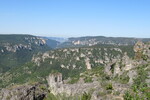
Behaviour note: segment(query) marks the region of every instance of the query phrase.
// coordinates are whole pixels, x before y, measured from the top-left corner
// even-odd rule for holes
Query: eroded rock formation
[[[91,88],[95,88],[95,90],[98,86],[99,88],[99,82],[96,81],[91,83],[84,83],[82,82],[81,84],[81,81],[77,83],[73,84],[68,84],[63,82],[62,78],[62,74],[60,73],[56,73],[54,74],[50,74],[47,78],[47,79],[49,86],[50,92],[54,94],[55,95],[60,94],[64,94],[64,93],[69,96],[73,96],[77,94],[80,95],[85,92],[88,92]]]
[[[2,89],[0,92],[0,100],[43,100],[45,97],[47,93],[47,90],[46,92],[44,88],[45,86],[46,85],[36,84],[34,85],[24,85],[12,87],[6,89]]]

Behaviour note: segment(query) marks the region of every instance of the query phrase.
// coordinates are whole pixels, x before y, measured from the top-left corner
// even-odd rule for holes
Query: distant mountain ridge
[[[85,37],[76,37],[68,38],[68,41],[65,42],[60,45],[59,44],[59,48],[66,47],[75,47],[90,46],[102,44],[119,45],[133,45],[138,41],[146,42],[150,41],[150,38],[136,38],[120,37],[113,37],[97,36],[87,36]]]

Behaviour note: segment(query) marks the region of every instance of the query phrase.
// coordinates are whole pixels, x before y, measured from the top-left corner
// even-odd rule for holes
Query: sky
[[[101,36],[124,37],[131,37],[150,38],[150,0],[0,0],[0,34],[30,34],[39,36],[60,37],[70,37],[91,36]]]

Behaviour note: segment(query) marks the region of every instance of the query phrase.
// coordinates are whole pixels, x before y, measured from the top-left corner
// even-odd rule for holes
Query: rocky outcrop
[[[9,43],[8,43],[5,45],[3,46],[5,47],[7,51],[12,52],[16,52],[18,50],[25,49],[32,50],[31,45],[17,44],[19,45],[12,45]],[[4,51],[3,50],[3,52],[4,52]]]
[[[135,60],[132,59],[128,57],[126,53],[124,53],[124,55],[121,59],[115,60],[113,60],[115,61],[111,63],[106,66],[105,67],[105,71],[108,75],[112,77],[116,77],[117,75],[118,78],[123,76],[120,76],[125,74],[123,73],[126,73],[124,77],[129,77],[129,81],[128,82],[130,85],[133,84],[133,80],[136,76],[137,74],[136,70],[132,70],[135,68],[139,66],[141,64]]]
[[[47,91],[45,87],[46,87],[45,85],[37,84],[33,85],[28,85],[14,86],[6,89],[2,89],[0,92],[0,100],[43,100],[45,97],[47,93]]]
[[[91,69],[90,59],[88,58],[86,58],[85,61],[86,67],[87,69]]]
[[[144,45],[144,43],[140,41],[136,43],[134,47],[135,57],[135,59],[130,58],[127,54],[126,51],[124,54],[122,58],[121,59],[113,60],[113,61],[108,63],[105,67],[105,72],[109,75],[114,77],[123,75],[125,72],[126,74],[129,78],[129,82],[128,82],[130,85],[133,84],[133,81],[137,74],[137,72],[136,68],[142,65],[149,64],[150,60],[150,43],[145,43]],[[148,82],[148,79],[147,80]]]
[[[135,53],[135,57],[137,60],[141,60],[150,61],[150,59],[147,58],[150,58],[150,42],[144,44],[143,42],[139,41],[135,44],[134,49]]]
[[[85,92],[87,92],[91,89],[95,89],[99,87],[99,82],[95,81],[91,83],[82,83],[83,81],[81,82],[80,80],[78,83],[72,84],[68,84],[63,82],[62,78],[62,74],[60,73],[53,73],[55,74],[50,74],[47,78],[48,83],[51,94],[52,93],[55,95],[62,94],[66,94],[68,96],[80,95]]]

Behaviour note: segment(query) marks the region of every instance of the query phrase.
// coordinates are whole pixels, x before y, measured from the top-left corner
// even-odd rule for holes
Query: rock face
[[[95,89],[99,87],[99,82],[96,81],[91,83],[80,83],[80,82],[73,84],[68,84],[63,82],[62,78],[62,74],[60,73],[56,73],[54,74],[50,74],[47,78],[48,83],[51,94],[52,93],[55,95],[60,94],[64,94],[64,93],[68,96],[80,95],[85,92],[88,92],[91,88],[94,89]]]
[[[85,62],[87,69],[91,69],[90,59],[88,57],[87,59],[86,57]]]
[[[124,53],[123,57],[120,59],[114,60],[111,62],[106,65],[108,66],[105,66],[105,72],[109,75],[113,76],[114,77],[118,75],[119,76],[123,75],[125,72],[126,74],[129,78],[129,82],[127,82],[131,85],[133,83],[133,79],[136,77],[137,73],[135,69],[139,66],[145,64],[149,64],[150,62],[150,43],[145,43],[144,45],[144,43],[140,41],[136,43],[134,47],[135,57],[135,59],[128,58],[130,57],[126,54],[128,53]]]
[[[62,74],[60,73],[56,73],[54,74],[50,74],[47,79],[48,83],[50,87],[50,88],[54,88],[57,87],[63,83],[62,80]]]
[[[7,51],[12,52],[17,52],[15,51],[23,49],[32,50],[31,45],[26,45],[22,44],[14,45],[13,46],[9,43],[8,43],[5,45],[3,46],[5,47]]]
[[[142,51],[144,47],[144,43],[140,41],[139,41],[135,44],[134,49],[134,51],[137,52],[142,52]]]
[[[135,78],[137,74],[136,70],[133,69],[137,67],[141,64],[135,60],[132,59],[128,57],[126,53],[124,53],[124,55],[121,59],[115,60],[106,66],[105,67],[105,71],[109,76],[114,77],[119,76],[120,78],[122,74],[123,75],[127,77],[129,77],[129,79],[128,83],[131,85],[133,83],[133,79]]]
[[[124,65],[123,68],[123,70],[127,71],[135,67],[134,65],[135,61],[128,57],[126,53],[125,52],[124,57],[123,55],[121,62],[122,60],[122,65]]]
[[[150,61],[150,59],[147,58],[150,58],[150,42],[149,42],[145,44],[142,42],[140,41],[136,43],[134,47],[135,57],[136,59],[141,60],[143,60],[141,59],[148,61],[146,60]]]
[[[41,87],[44,87],[39,85],[41,84],[38,84],[34,85],[25,85],[13,87],[6,89],[2,89],[0,92],[0,100],[43,100],[47,93],[47,91],[43,90],[45,89]]]
[[[142,57],[142,52],[144,48],[144,43],[140,41],[139,41],[135,44],[134,48],[135,56],[136,59],[141,59]]]

